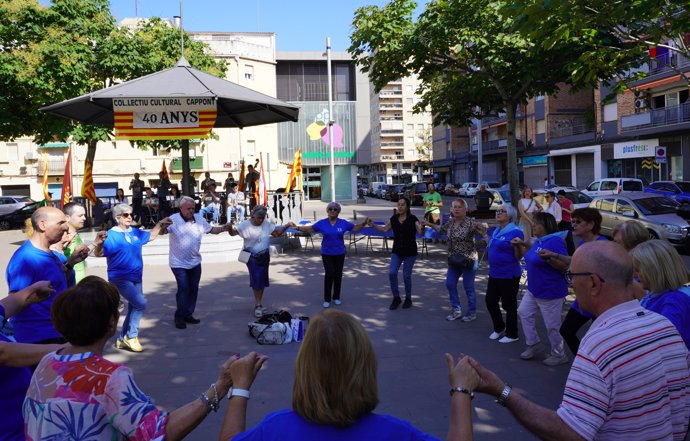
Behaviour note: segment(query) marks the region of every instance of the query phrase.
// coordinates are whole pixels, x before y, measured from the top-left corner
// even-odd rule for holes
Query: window
[[[255,156],[255,147],[256,149],[255,143],[256,145],[255,140],[247,140],[246,143],[246,150],[245,155],[250,156]]]
[[[539,134],[544,134],[546,130],[546,123],[544,119],[540,120],[537,120],[536,123],[536,133]]]
[[[614,121],[618,120],[617,119],[617,103],[614,103],[616,102],[604,105],[603,112],[603,117],[605,122]]]
[[[604,199],[600,200],[601,204],[598,208],[603,211],[606,211],[613,212],[614,205],[615,199],[611,198],[612,199],[606,198],[608,199]]]
[[[413,131],[414,129],[414,124],[406,124],[406,127],[408,131]]]
[[[600,183],[597,181],[596,181],[591,184],[590,185],[587,189],[589,191],[598,191],[599,189]]]
[[[603,181],[601,185],[601,190],[604,191],[615,191],[619,188],[617,182],[613,181]]]
[[[424,130],[424,124],[417,124],[417,129],[421,131]]]
[[[411,105],[413,104],[413,98],[406,98],[406,104]]]
[[[247,80],[253,80],[254,78],[254,67],[251,65],[245,65],[244,68],[244,78]]]
[[[14,143],[8,143],[7,145],[6,143],[7,149],[7,161],[10,162],[14,161],[18,161],[18,144]]]
[[[616,209],[616,213],[617,213],[624,216],[630,217],[634,217],[635,213],[634,209],[631,204],[627,201],[622,199],[618,199]]]

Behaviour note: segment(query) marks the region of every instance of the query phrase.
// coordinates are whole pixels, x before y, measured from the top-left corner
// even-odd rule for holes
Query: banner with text
[[[115,135],[117,140],[166,140],[207,138],[215,123],[217,116],[216,98],[200,97],[162,97],[160,98],[129,98],[113,99],[113,106],[115,122]]]

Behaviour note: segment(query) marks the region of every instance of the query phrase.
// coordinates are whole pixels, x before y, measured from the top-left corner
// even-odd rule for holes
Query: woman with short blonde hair
[[[638,245],[650,239],[649,231],[638,221],[634,220],[630,220],[617,225],[612,229],[612,236],[613,240],[623,246],[626,250],[630,251]]]
[[[635,273],[639,278],[643,288],[647,293],[640,301],[641,306],[651,311],[661,314],[672,322],[682,337],[688,349],[690,349],[690,300],[690,292],[686,286],[690,277],[681,257],[671,244],[664,240],[655,239],[647,241],[638,245],[630,251]]]

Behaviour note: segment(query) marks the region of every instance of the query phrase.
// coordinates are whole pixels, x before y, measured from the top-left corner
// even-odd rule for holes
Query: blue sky
[[[184,28],[189,31],[260,32],[276,32],[276,44],[279,51],[311,50],[316,51],[325,49],[326,37],[331,36],[332,50],[345,51],[349,45],[349,37],[354,11],[359,7],[365,5],[385,5],[385,0],[191,0],[183,1]],[[118,20],[128,17],[135,17],[135,1],[138,5],[138,17],[158,16],[164,18],[171,18],[179,13],[179,0],[174,0],[111,0],[111,11]]]

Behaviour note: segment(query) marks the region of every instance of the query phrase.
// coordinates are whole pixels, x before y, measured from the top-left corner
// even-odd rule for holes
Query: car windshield
[[[30,197],[21,197],[23,198],[19,198],[18,201],[19,202],[31,203],[34,202]]]
[[[500,194],[501,198],[504,202],[509,202],[511,201],[510,192],[509,190],[498,190],[497,192]]]
[[[415,192],[419,193],[424,192],[426,192],[428,189],[428,184],[424,183],[417,183],[419,184],[415,184]]]
[[[669,214],[677,212],[678,203],[671,199],[666,197],[653,197],[651,198],[644,198],[633,201],[636,207],[645,215],[650,215]]]
[[[566,197],[575,203],[579,204],[584,203],[590,203],[593,199],[589,196],[579,191],[570,191],[566,192]]]
[[[681,191],[686,193],[690,193],[690,182],[676,182],[676,184],[680,189]]]

